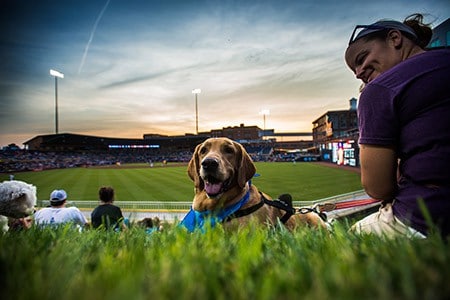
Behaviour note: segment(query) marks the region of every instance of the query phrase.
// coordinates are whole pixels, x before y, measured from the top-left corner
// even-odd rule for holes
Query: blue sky
[[[265,128],[273,128],[277,132],[311,131],[313,121],[328,110],[348,109],[350,97],[358,97],[359,83],[346,66],[343,57],[349,36],[355,24],[368,24],[383,18],[402,20],[408,15],[417,12],[428,14],[427,20],[437,25],[450,17],[449,0],[409,1],[390,0],[370,1],[198,1],[90,0],[50,1],[3,0],[0,5],[0,139],[0,147],[14,142],[19,145],[37,135],[55,133],[55,82],[48,70],[55,69],[65,74],[65,78],[58,81],[59,131],[100,136],[138,138],[147,133],[176,134],[195,133],[195,98],[191,91],[196,88],[203,90],[198,96],[199,132],[242,124],[264,127],[261,110],[268,110]]]

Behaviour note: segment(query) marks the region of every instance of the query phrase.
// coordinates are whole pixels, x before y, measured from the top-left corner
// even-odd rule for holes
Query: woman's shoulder
[[[417,54],[405,60],[383,73],[368,84],[364,90],[369,90],[382,88],[386,88],[389,90],[402,88],[406,86],[406,83],[410,82],[426,74],[437,74],[433,76],[441,76],[440,72],[450,72],[450,49],[439,49],[437,50],[429,50],[419,54]]]
[[[437,64],[441,64],[444,63],[444,65],[449,64],[450,64],[450,48],[444,48],[440,49],[431,49],[419,54],[412,57],[411,61],[421,61],[419,62],[426,61],[436,61]]]

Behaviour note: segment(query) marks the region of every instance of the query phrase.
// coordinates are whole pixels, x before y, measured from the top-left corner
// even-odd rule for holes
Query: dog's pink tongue
[[[207,194],[211,195],[215,195],[221,193],[222,183],[212,183],[206,182],[205,185],[205,190]]]

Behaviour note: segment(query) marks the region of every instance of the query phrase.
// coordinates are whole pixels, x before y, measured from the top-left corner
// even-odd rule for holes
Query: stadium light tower
[[[58,71],[51,69],[50,70],[50,75],[53,76],[54,76],[55,80],[55,134],[58,134],[58,90],[57,79],[60,78],[64,78],[64,74]]]
[[[260,114],[264,115],[263,116],[263,129],[265,132],[266,128],[266,116],[270,114],[270,111],[268,109],[265,109],[261,110]]]
[[[198,94],[202,93],[201,92],[201,89],[197,88],[198,89],[194,89],[193,88],[192,93],[195,94],[195,103],[196,119],[196,134],[198,134]]]

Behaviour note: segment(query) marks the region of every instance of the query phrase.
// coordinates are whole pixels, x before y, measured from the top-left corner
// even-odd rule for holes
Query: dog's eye
[[[224,148],[224,152],[228,154],[233,154],[234,152],[234,148],[230,146],[225,146]]]
[[[200,154],[204,154],[207,153],[207,148],[206,147],[202,147],[199,152]]]

